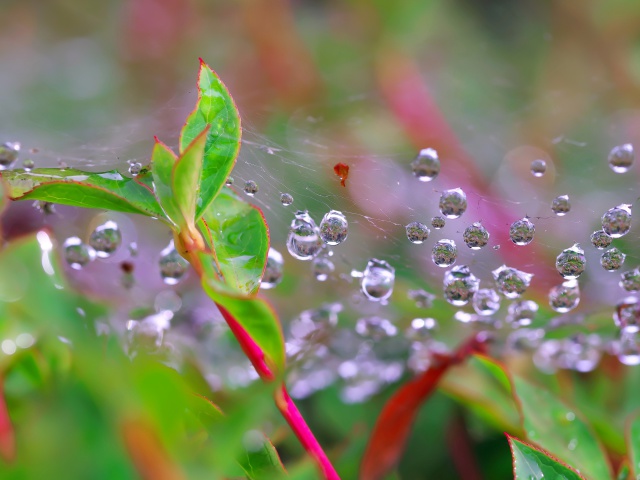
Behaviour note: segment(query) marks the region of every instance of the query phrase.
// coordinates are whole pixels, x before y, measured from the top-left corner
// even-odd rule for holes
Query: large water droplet
[[[375,317],[367,317],[359,319],[356,323],[356,332],[361,336],[375,340],[380,340],[386,337],[396,336],[398,328],[385,318]]]
[[[437,329],[437,322],[432,318],[426,317],[428,318],[414,318],[411,322],[410,327],[405,332],[405,336],[408,340],[413,341],[423,342],[432,338],[434,330]]]
[[[481,248],[487,245],[490,236],[489,233],[483,225],[479,222],[476,222],[466,228],[463,234],[463,239],[466,245],[471,249],[476,250]]]
[[[443,284],[444,286],[444,296],[447,301],[453,305],[458,306],[462,306],[467,304],[478,290],[480,281],[470,271],[467,265],[461,265],[452,268],[445,273]]]
[[[21,146],[19,142],[6,142],[0,145],[0,170],[8,169],[14,163],[18,156]]]
[[[590,237],[590,241],[594,247],[600,250],[607,248],[612,242],[612,238],[603,230],[597,230],[592,233]]]
[[[586,258],[584,254],[584,251],[579,244],[574,244],[573,246],[562,251],[556,258],[556,268],[560,275],[566,279],[577,279],[583,272],[586,265]]]
[[[313,273],[317,281],[325,282],[329,277],[335,270],[335,266],[333,262],[329,257],[324,255],[321,255],[316,257],[313,261]]]
[[[616,173],[626,173],[632,165],[634,161],[634,150],[632,144],[625,144],[614,147],[610,152],[608,156],[608,163],[611,169]]]
[[[412,222],[405,227],[407,237],[409,241],[415,244],[421,244],[428,239],[430,232],[429,228],[425,224],[418,222]]]
[[[452,265],[455,263],[457,256],[457,249],[454,240],[444,239],[435,243],[432,250],[432,259],[435,265],[445,268]]]
[[[288,193],[282,193],[280,197],[281,204],[284,206],[289,206],[292,204],[294,200],[292,196]]]
[[[142,164],[139,162],[132,162],[129,166],[128,171],[131,175],[136,176],[141,173],[142,168]]]
[[[548,296],[549,300],[549,304],[554,311],[561,313],[565,313],[575,308],[579,304],[580,298],[580,292],[577,280],[573,279],[564,282],[560,285],[551,288]]]
[[[531,172],[534,177],[541,177],[545,174],[547,166],[546,161],[541,159],[537,159],[537,160],[532,161],[531,166],[530,165]]]
[[[260,285],[262,289],[270,289],[275,287],[282,281],[284,268],[284,263],[283,256],[278,251],[273,248],[269,248],[265,270]]]
[[[602,227],[605,233],[614,238],[618,238],[624,236],[629,232],[631,224],[631,205],[626,204],[622,204],[610,209],[602,216]]]
[[[621,279],[619,283],[620,287],[629,292],[635,292],[640,291],[640,268],[635,268],[635,269],[625,272],[621,274]]]
[[[503,265],[492,272],[495,281],[499,291],[508,298],[516,298],[523,294],[529,286],[533,275],[513,268]]]
[[[361,286],[363,292],[370,301],[383,301],[388,299],[391,295],[393,290],[395,279],[395,269],[385,261],[374,259],[370,259],[363,274]]]
[[[295,217],[291,224],[287,242],[287,248],[289,252],[294,258],[305,261],[310,260],[317,255],[323,246],[319,230],[314,221],[309,215],[307,211],[297,211]]]
[[[474,294],[472,303],[474,309],[480,316],[487,316],[495,314],[499,310],[501,302],[500,297],[496,291],[492,289],[480,289]]]
[[[571,207],[568,195],[562,195],[555,198],[552,202],[551,208],[554,213],[558,216],[564,216],[570,211]]]
[[[446,223],[444,218],[440,216],[434,216],[432,219],[431,223],[433,228],[436,229],[442,229],[445,225]]]
[[[506,321],[510,324],[517,327],[530,325],[535,317],[539,308],[538,304],[534,301],[530,300],[513,301],[509,306]]]
[[[249,196],[254,196],[259,190],[258,184],[254,181],[253,180],[249,180],[245,182],[244,189],[245,194]]]
[[[348,223],[346,217],[339,211],[332,210],[324,215],[320,225],[320,234],[323,241],[329,245],[337,245],[346,240],[348,233]]]
[[[90,236],[89,243],[95,250],[98,257],[105,258],[109,256],[116,251],[121,244],[122,238],[118,225],[113,221],[109,220],[95,229]]]
[[[625,333],[635,333],[640,331],[640,304],[638,298],[635,296],[629,296],[617,302],[613,315],[613,320],[620,330]]]
[[[178,252],[175,248],[173,240],[171,240],[167,247],[161,251],[159,261],[160,273],[165,284],[172,285],[177,284],[187,271],[189,264]]]
[[[96,254],[93,248],[83,243],[79,237],[68,237],[63,244],[64,256],[67,263],[74,269],[79,270],[95,259]]]
[[[456,189],[447,190],[442,193],[439,202],[439,207],[441,212],[446,218],[453,219],[460,217],[466,210],[467,204],[466,195],[463,190],[459,188],[454,188]]]
[[[512,223],[509,233],[511,241],[515,244],[520,246],[527,245],[531,243],[534,237],[535,231],[535,227],[533,223],[526,217],[523,218]]]
[[[431,181],[436,178],[440,171],[440,163],[437,152],[434,149],[428,148],[420,151],[417,157],[412,161],[411,165],[413,173],[420,181],[426,182]]]
[[[614,271],[619,269],[623,265],[626,255],[616,248],[614,247],[604,252],[601,256],[600,263],[603,268],[608,271]]]
[[[431,293],[421,289],[419,290],[409,290],[407,295],[410,300],[414,301],[417,307],[426,309],[431,308],[436,297]]]

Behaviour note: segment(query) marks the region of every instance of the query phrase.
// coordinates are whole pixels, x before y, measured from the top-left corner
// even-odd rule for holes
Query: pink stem
[[[340,478],[320,445],[316,439],[296,406],[289,395],[284,384],[276,395],[276,403],[283,416],[288,423],[307,452],[317,463],[320,468],[322,473],[327,480],[340,480]]]

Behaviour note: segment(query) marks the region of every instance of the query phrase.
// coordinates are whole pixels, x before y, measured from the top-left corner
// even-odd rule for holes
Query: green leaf
[[[562,463],[543,450],[523,442],[514,437],[508,437],[509,442],[513,458],[514,480],[584,480],[578,473]]]
[[[284,373],[285,359],[285,352],[284,339],[280,323],[273,309],[262,299],[242,294],[219,280],[212,257],[203,252],[198,255],[203,268],[202,284],[205,291],[214,302],[218,305],[245,352],[256,366],[256,361],[264,363],[265,370],[260,371],[260,364],[256,367],[261,374],[271,370],[275,375]]]
[[[280,475],[287,474],[275,448],[265,435],[261,445],[254,449],[246,450],[244,454],[238,460],[242,469],[245,471],[248,479],[253,480],[272,479]]]
[[[162,219],[166,218],[152,190],[139,179],[123,177],[117,170],[97,173],[86,172],[73,169],[67,169],[43,168],[30,171],[18,170],[5,171],[0,174],[5,181],[9,197],[13,200],[31,199],[67,205],[142,214]]]
[[[207,126],[193,141],[184,151],[174,166],[172,178],[173,190],[176,202],[181,211],[183,216],[191,227],[195,225],[195,217],[203,165],[203,152],[210,128]]]
[[[152,154],[151,170],[153,178],[153,188],[158,199],[168,218],[177,226],[185,226],[186,222],[179,208],[173,192],[172,183],[173,170],[177,162],[177,158],[170,148],[161,142],[155,137],[156,142]]]
[[[187,118],[180,136],[180,149],[182,153],[207,126],[211,127],[207,135],[204,157],[196,220],[201,216],[215,197],[233,168],[239,150],[241,134],[240,116],[229,92],[215,72],[201,59],[201,64],[197,83],[198,89],[198,100],[195,108]]]
[[[612,478],[612,472],[601,445],[588,424],[581,419],[581,414],[574,409],[569,407],[551,393],[543,388],[531,384],[525,380],[516,376],[513,380],[516,394],[521,405],[525,431],[529,440],[542,445],[559,459],[573,466],[587,478],[593,480],[603,480]]]
[[[262,213],[257,207],[245,202],[229,188],[223,188],[214,201],[204,213],[201,225],[205,239],[213,251],[222,274],[226,283],[244,293],[251,294],[258,290],[265,266],[269,247],[269,230]]]
[[[627,444],[628,454],[631,472],[632,473],[631,478],[637,478],[640,474],[640,414],[636,414],[628,421],[627,428]]]

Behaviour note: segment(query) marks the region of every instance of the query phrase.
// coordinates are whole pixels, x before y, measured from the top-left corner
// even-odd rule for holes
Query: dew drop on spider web
[[[65,261],[74,269],[79,270],[95,259],[96,254],[92,247],[82,242],[80,238],[76,237],[68,237],[63,244],[63,248]]]
[[[445,272],[443,283],[443,290],[445,299],[454,306],[462,306],[467,304],[478,290],[480,281],[472,274],[467,265],[459,265]]]
[[[32,170],[35,166],[35,164],[34,160],[30,159],[25,159],[22,163],[23,167],[27,172]]]
[[[142,170],[142,164],[139,162],[131,162],[129,166],[128,171],[130,175],[137,176]]]
[[[487,245],[490,236],[489,233],[483,225],[479,222],[476,222],[466,228],[463,234],[463,239],[466,245],[473,250],[479,249]]]
[[[510,227],[509,233],[511,241],[516,245],[522,246],[527,245],[531,243],[534,237],[535,231],[535,227],[533,223],[526,217],[523,218],[512,223]]]
[[[421,308],[427,309],[432,307],[435,299],[435,295],[431,293],[424,290],[418,289],[420,290],[409,290],[407,294],[407,298],[415,302],[416,307]]]
[[[616,326],[624,333],[637,333],[640,329],[640,302],[636,296],[629,296],[617,302],[613,315],[613,319]]]
[[[608,156],[608,163],[610,168],[616,173],[626,173],[632,165],[634,161],[634,152],[633,145],[627,143],[614,147],[610,152]]]
[[[421,150],[416,158],[412,161],[411,166],[414,176],[418,178],[420,181],[427,182],[434,180],[438,175],[440,171],[440,162],[436,150],[429,148]]]
[[[288,193],[282,193],[280,197],[280,201],[283,206],[290,206],[293,202],[294,201],[293,196]]]
[[[619,283],[620,287],[629,292],[635,292],[640,291],[640,268],[636,268],[626,272],[621,273],[621,278]]]
[[[355,329],[357,333],[363,337],[375,340],[380,340],[386,337],[391,337],[397,335],[397,327],[390,322],[389,320],[375,316],[360,318],[356,323]]]
[[[310,260],[318,254],[323,246],[319,230],[315,222],[309,215],[307,211],[297,211],[294,219],[291,224],[287,242],[287,249],[294,258],[305,261]]]
[[[505,297],[513,299],[517,298],[523,294],[529,286],[533,275],[505,265],[503,265],[492,272],[495,281],[498,289]]]
[[[467,202],[466,195],[463,190],[459,188],[445,190],[441,195],[439,202],[439,208],[441,212],[446,218],[453,219],[460,217],[466,210],[467,206]]]
[[[531,162],[530,168],[531,172],[534,177],[541,177],[545,174],[547,166],[545,160],[539,159],[537,159]]]
[[[506,320],[508,323],[515,327],[526,326],[530,325],[534,319],[538,311],[539,307],[535,301],[531,300],[516,300],[509,305]]]
[[[428,239],[430,232],[429,228],[425,224],[418,222],[413,222],[406,225],[405,229],[408,240],[412,243],[417,244],[421,244]]]
[[[409,340],[422,342],[429,340],[433,337],[433,333],[437,328],[437,322],[432,318],[429,317],[425,318],[415,318],[412,320],[410,325],[405,332],[405,337]]]
[[[457,256],[457,248],[455,242],[449,239],[443,239],[435,243],[432,249],[432,260],[436,266],[444,268],[452,265],[455,263]]]
[[[323,282],[329,279],[330,275],[335,271],[335,266],[332,260],[328,256],[324,255],[318,255],[313,261],[312,266],[313,274],[317,281]]]
[[[386,261],[375,259],[370,259],[365,269],[362,277],[361,286],[363,292],[368,299],[372,301],[383,301],[388,299],[391,295],[393,290],[395,279],[395,269]]]
[[[98,257],[105,258],[109,256],[117,250],[121,244],[122,238],[120,230],[117,224],[113,221],[109,220],[95,228],[95,229],[90,236],[89,243],[95,250]]]
[[[472,304],[474,309],[478,315],[485,316],[493,315],[499,310],[501,302],[500,297],[496,291],[492,289],[480,289],[474,294]]]
[[[562,251],[556,258],[556,268],[560,275],[566,279],[576,279],[583,273],[586,265],[586,258],[584,254],[584,251],[579,244],[574,244],[573,246]]]
[[[607,248],[612,242],[612,237],[609,236],[605,231],[601,229],[593,232],[590,237],[590,241],[594,247],[600,250]]]
[[[257,193],[258,193],[259,188],[257,183],[253,180],[249,180],[245,182],[244,189],[245,194],[249,196],[253,196]]]
[[[260,285],[262,289],[270,289],[275,287],[282,281],[284,269],[284,262],[282,254],[273,248],[270,248],[268,254],[264,273]]]
[[[225,185],[228,187],[232,186],[234,183],[234,178],[232,176],[228,176],[225,182]]]
[[[21,145],[19,142],[6,142],[1,144],[0,145],[0,170],[3,170],[11,167],[11,166],[15,161],[18,157],[20,151]]]
[[[564,282],[560,285],[555,286],[550,289],[548,296],[550,308],[559,313],[566,313],[576,308],[580,301],[580,292],[577,280],[572,279]]]
[[[441,229],[445,227],[446,222],[444,218],[440,216],[434,216],[432,219],[431,223],[433,228],[436,229]]]
[[[551,209],[554,212],[556,216],[564,216],[570,211],[571,207],[570,201],[568,195],[561,195],[557,197],[552,201]]]
[[[332,210],[324,215],[320,225],[320,234],[323,242],[329,245],[337,245],[343,242],[348,237],[348,222],[345,216],[340,211]]]
[[[631,220],[632,216],[631,209],[631,205],[627,204],[622,204],[608,210],[608,211],[603,214],[601,221],[604,232],[613,238],[619,238],[625,235],[629,232],[631,225]]]
[[[635,366],[640,364],[640,346],[637,334],[625,334],[623,333],[615,344],[614,350],[613,354],[617,355],[618,359],[622,364],[630,366]]]
[[[173,240],[171,240],[167,247],[161,251],[160,255],[159,264],[161,276],[165,284],[174,285],[179,282],[187,271],[189,264],[178,252],[175,248]]]
[[[615,271],[621,268],[627,256],[618,249],[614,247],[604,252],[601,256],[600,263],[603,268],[608,271]]]

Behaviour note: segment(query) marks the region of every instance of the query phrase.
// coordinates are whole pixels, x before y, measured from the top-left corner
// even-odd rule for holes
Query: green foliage
[[[527,444],[513,437],[509,437],[509,441],[513,457],[515,480],[542,480],[546,479],[565,480],[579,480],[584,479],[579,474],[561,463],[542,450]]]

